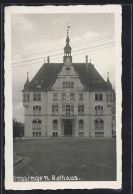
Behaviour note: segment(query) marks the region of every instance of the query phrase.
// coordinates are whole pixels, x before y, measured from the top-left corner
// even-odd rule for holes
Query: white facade
[[[25,108],[25,131],[24,136],[33,138],[50,137],[55,136],[62,137],[67,136],[78,137],[82,136],[87,137],[113,137],[115,134],[115,112],[114,91],[111,89],[98,89],[87,89],[81,77],[75,69],[72,63],[72,58],[69,52],[67,53],[65,49],[68,49],[69,45],[68,43],[64,49],[67,54],[64,57],[64,63],[62,66],[55,79],[50,83],[48,88],[44,90],[40,84],[43,84],[43,80],[38,84],[37,80],[36,83],[37,90],[30,87],[30,83],[28,77],[23,92],[23,104]],[[88,63],[86,59],[86,67],[85,71],[88,71],[87,67]]]

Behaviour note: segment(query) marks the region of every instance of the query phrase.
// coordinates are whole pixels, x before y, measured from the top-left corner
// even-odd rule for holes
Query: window
[[[57,105],[53,105],[52,108],[52,115],[58,115],[58,106]]]
[[[33,137],[41,137],[41,132],[33,132]]]
[[[66,67],[66,70],[69,71],[70,69],[70,67]]]
[[[41,107],[39,106],[34,106],[33,109],[33,115],[36,116],[40,116],[41,114]]]
[[[84,128],[84,124],[83,120],[79,120],[79,130],[83,130]]]
[[[74,106],[73,105],[69,106],[71,105],[65,105],[67,106],[62,106],[62,112],[63,116],[67,116],[67,117],[75,115],[74,114]]]
[[[41,129],[42,127],[42,123],[40,119],[34,119],[33,122],[33,129]]]
[[[44,81],[45,80],[36,80],[36,88],[41,88]]]
[[[104,136],[104,132],[102,131],[98,131],[100,132],[95,132],[95,137],[103,137]]]
[[[82,137],[84,136],[84,132],[79,132],[79,136]]]
[[[53,120],[53,130],[58,130],[58,121],[57,120]]]
[[[70,116],[70,105],[66,105],[66,116]]]
[[[83,100],[83,93],[79,93],[79,100]]]
[[[98,101],[102,101],[103,99],[103,94],[95,94],[95,100]]]
[[[53,132],[53,137],[57,137],[58,136],[58,132]]]
[[[53,100],[57,100],[58,98],[57,93],[53,93]]]
[[[66,100],[66,93],[62,93],[62,100]]]
[[[40,93],[38,94],[33,94],[33,100],[36,101],[41,101],[41,94]]]
[[[84,115],[84,106],[83,105],[79,105],[78,108],[78,115]]]
[[[103,106],[99,105],[97,106],[95,106],[95,115],[103,115]]]
[[[67,82],[62,82],[62,88],[74,88],[74,82],[72,81],[65,81]]]
[[[104,128],[104,121],[99,119],[98,119],[96,120],[95,121],[95,130],[103,130]]]
[[[75,98],[75,97],[74,93],[70,93],[70,100],[74,100]]]
[[[23,101],[26,102],[24,101],[29,101],[29,94],[24,93],[23,96]]]

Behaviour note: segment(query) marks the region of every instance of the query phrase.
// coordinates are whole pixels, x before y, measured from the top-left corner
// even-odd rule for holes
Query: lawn
[[[24,164],[14,168],[14,176],[26,176],[27,174],[33,176],[39,175],[40,176],[45,176],[52,177],[52,175],[57,176],[63,175],[64,177],[69,176],[76,176],[82,181],[103,181],[101,180],[110,181],[116,181],[116,139],[100,139],[78,138],[50,138],[48,139],[24,139],[20,140],[18,139],[14,140],[14,151],[17,156],[26,157],[31,160],[27,163],[25,162]]]

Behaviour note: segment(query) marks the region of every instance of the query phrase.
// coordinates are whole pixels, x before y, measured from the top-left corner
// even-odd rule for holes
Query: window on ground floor
[[[58,121],[57,120],[53,120],[53,130],[58,130]]]
[[[58,132],[53,132],[53,137],[57,137],[58,136]]]
[[[33,137],[41,137],[41,132],[33,132]]]
[[[79,130],[84,130],[84,121],[83,120],[79,120]]]
[[[104,136],[104,132],[102,131],[98,131],[100,132],[95,132],[95,137],[103,137]]]
[[[79,132],[79,136],[82,137],[84,136],[84,132]]]

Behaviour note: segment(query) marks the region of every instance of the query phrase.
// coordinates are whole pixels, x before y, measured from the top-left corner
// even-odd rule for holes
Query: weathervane
[[[68,25],[68,21],[67,24],[67,36],[69,34],[69,30],[70,26]]]

